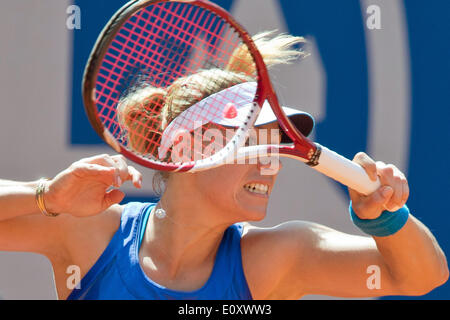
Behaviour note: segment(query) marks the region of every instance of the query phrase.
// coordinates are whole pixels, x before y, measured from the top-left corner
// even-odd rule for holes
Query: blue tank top
[[[122,213],[120,226],[105,250],[94,265],[83,278],[80,283],[80,289],[73,289],[67,300],[167,300],[171,299],[202,300],[248,300],[252,299],[244,273],[242,265],[240,240],[243,228],[242,224],[236,224],[229,227],[225,232],[216,255],[214,266],[211,274],[208,280],[200,289],[188,292],[172,290],[158,284],[146,276],[139,263],[138,251],[143,237],[149,214],[155,203],[145,203],[131,202],[126,205]]]

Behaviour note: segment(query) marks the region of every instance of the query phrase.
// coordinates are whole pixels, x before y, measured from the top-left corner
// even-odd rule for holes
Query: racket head
[[[251,37],[225,10],[208,1],[200,0],[179,1],[160,0],[156,1],[132,1],[123,6],[110,20],[100,35],[89,58],[83,79],[83,97],[85,109],[92,126],[102,139],[118,152],[135,162],[152,169],[168,171],[179,171],[198,170],[216,166],[231,153],[245,142],[244,134],[253,124],[264,101],[270,98],[271,104],[279,107],[265,64]],[[190,86],[194,77],[203,72],[217,72],[231,69],[240,77],[246,77],[238,82],[255,82],[254,89],[236,90],[233,98],[216,101],[218,106],[216,112],[221,113],[231,105],[236,106],[236,98],[246,102],[246,108],[242,108],[242,120],[232,126],[233,134],[215,151],[196,159],[193,154],[183,158],[164,155],[158,152],[167,129],[174,120],[163,122],[162,110],[167,104],[167,91],[185,85]],[[148,101],[139,101],[141,116],[143,111],[150,114],[152,121],[146,122],[137,116],[120,120],[123,104],[130,96],[142,94],[148,88],[166,91],[165,97],[161,103],[154,103],[156,94],[152,93],[153,100],[150,104],[154,108],[149,110]],[[185,118],[189,123],[199,119],[201,133],[211,129],[227,130],[229,127],[201,117],[196,119]],[[244,50],[250,59],[245,63],[235,57],[236,50]],[[201,95],[193,105],[197,106],[207,98],[211,98],[212,94]],[[204,88],[218,83],[216,77],[213,82],[200,82]],[[217,86],[226,88],[221,91],[237,86],[232,82]],[[126,122],[137,123],[136,127],[124,126]],[[174,143],[173,139],[170,152],[173,153]],[[136,147],[140,142],[145,148]],[[192,135],[191,126],[186,129]],[[190,111],[190,107],[182,112]],[[167,114],[170,108],[165,108]],[[290,130],[289,123],[286,128]]]

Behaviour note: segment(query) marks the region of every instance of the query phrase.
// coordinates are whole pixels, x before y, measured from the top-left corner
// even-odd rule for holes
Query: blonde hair
[[[211,95],[238,84],[254,80],[256,76],[255,71],[255,66],[246,46],[242,45],[234,51],[224,70],[216,68],[200,71],[194,74],[178,79],[165,89],[146,86],[138,89],[119,100],[117,115],[119,124],[127,134],[128,147],[141,154],[149,154],[157,158],[157,148],[150,145],[151,141],[156,141],[170,122],[189,107]],[[305,42],[304,38],[285,34],[274,35],[275,31],[267,31],[255,35],[253,39],[268,68],[281,64],[288,64],[304,56],[303,52],[294,46]],[[166,182],[169,176],[169,172],[157,172],[153,181],[153,189],[163,191],[158,186],[162,182]]]

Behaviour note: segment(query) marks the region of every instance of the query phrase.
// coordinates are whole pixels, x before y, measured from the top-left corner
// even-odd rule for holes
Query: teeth
[[[264,195],[268,193],[268,189],[269,189],[268,185],[266,185],[255,183],[251,183],[253,184],[247,184],[243,187],[248,191],[260,194],[264,194]]]

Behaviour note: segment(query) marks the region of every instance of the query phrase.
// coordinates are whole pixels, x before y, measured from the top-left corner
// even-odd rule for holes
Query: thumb
[[[382,190],[379,191],[380,195],[379,200],[379,204],[383,206],[388,203],[388,202],[393,194],[394,191],[393,188],[389,187],[390,186],[386,186],[380,189]]]
[[[360,219],[374,219],[378,218],[384,209],[384,205],[388,203],[393,194],[393,190],[390,186],[385,186],[380,188],[372,194],[364,198],[364,200],[359,203],[360,204],[353,207],[353,208]]]
[[[106,209],[115,204],[117,204],[121,202],[124,198],[125,197],[125,193],[117,189],[113,189],[105,194],[103,201],[103,205],[104,209]]]
[[[384,205],[387,204],[393,194],[393,190],[392,188],[388,186],[383,186],[385,187],[382,187],[373,194],[369,196],[366,200],[366,204],[367,208],[371,208],[373,210],[379,210],[380,208],[384,208]]]

